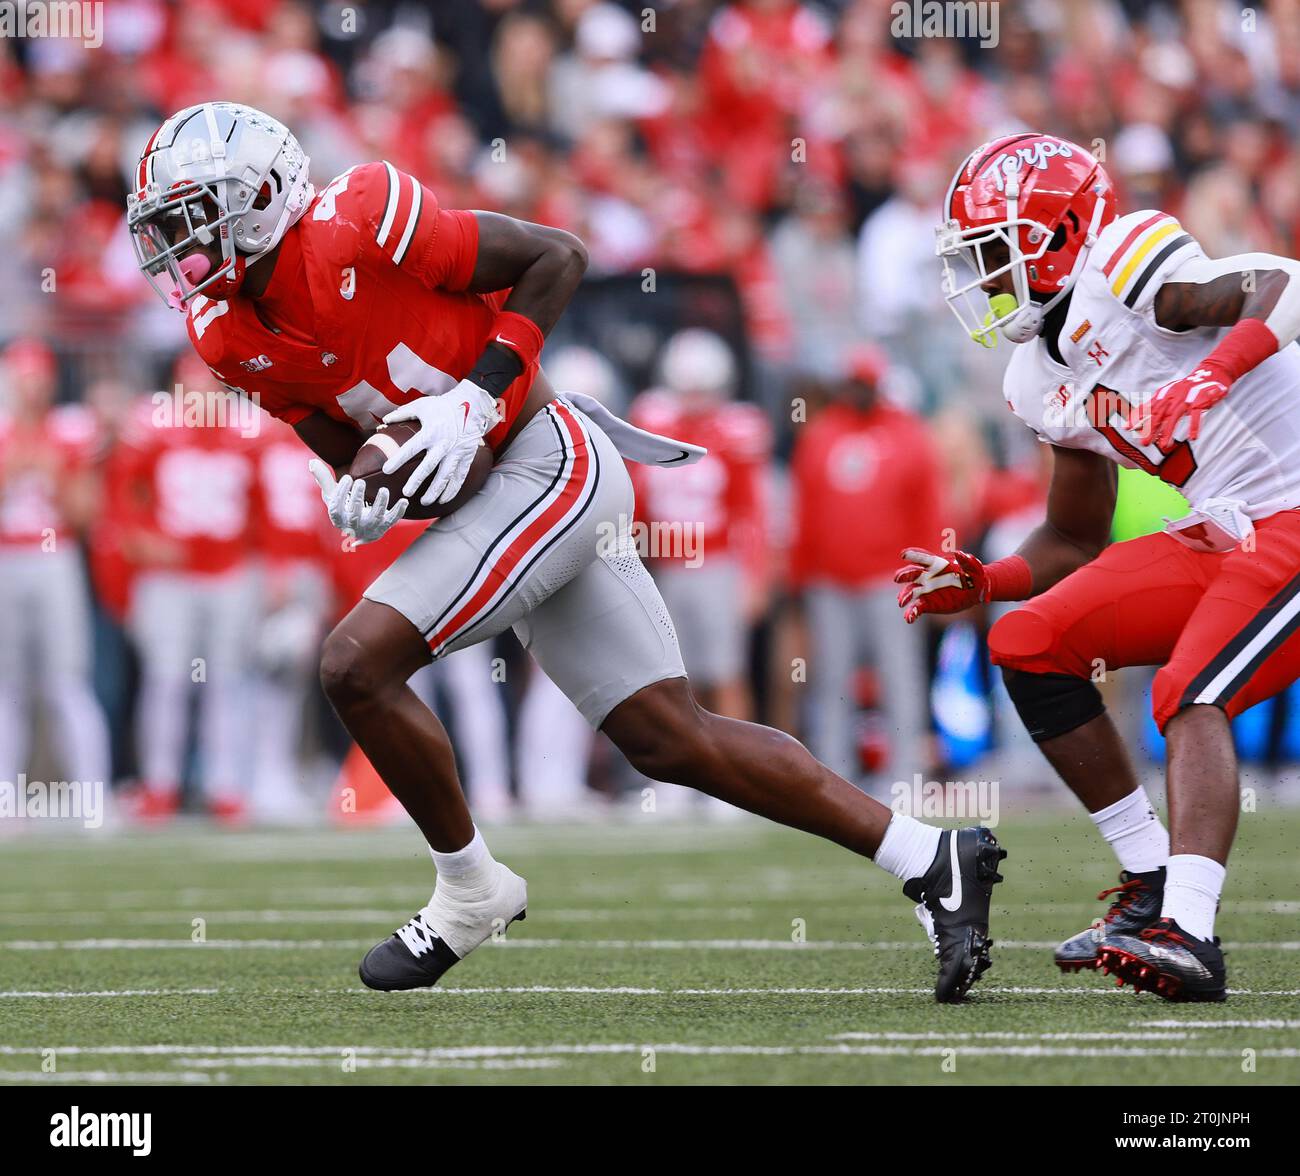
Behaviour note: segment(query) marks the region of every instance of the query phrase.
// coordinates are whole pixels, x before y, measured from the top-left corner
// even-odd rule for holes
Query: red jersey
[[[331,547],[338,542],[338,533],[328,524],[328,517],[322,509],[320,491],[308,468],[302,443],[288,425],[264,416],[260,421],[261,435],[252,452],[256,464],[259,493],[255,497],[255,538],[259,553],[268,561],[323,561],[327,542]]]
[[[865,413],[840,403],[827,407],[800,431],[792,462],[796,528],[790,561],[790,579],[796,587],[818,582],[856,589],[889,577],[900,565],[900,550],[913,545],[939,551],[941,474],[936,452],[923,420],[896,406],[884,402]]]
[[[709,453],[694,464],[678,467],[629,464],[637,497],[637,516],[641,521],[689,525],[697,528],[697,539],[706,554],[736,554],[747,563],[761,562],[765,541],[763,481],[772,449],[771,429],[761,410],[749,403],[725,402],[695,410],[687,409],[672,393],[652,391],[641,394],[631,405],[630,420],[639,427],[706,447]],[[663,552],[666,559],[678,553]]]
[[[59,538],[66,535],[67,522],[59,501],[59,481],[84,472],[94,461],[98,432],[92,412],[77,404],[54,407],[34,426],[0,417],[0,547],[39,546],[49,533]]]
[[[159,565],[166,569],[202,574],[222,574],[247,560],[258,491],[255,451],[234,422],[194,428],[165,422],[168,410],[147,397],[136,405],[124,428],[111,466],[116,484],[110,494],[129,514],[125,529],[159,536],[180,550],[180,562]]]
[[[420,396],[446,393],[469,373],[490,340],[493,323],[510,290],[481,294],[467,292],[477,258],[478,228],[472,212],[441,210],[433,193],[407,174],[384,162],[353,167],[329,183],[285,236],[266,293],[255,302],[238,294],[224,302],[197,296],[190,301],[186,324],[198,355],[226,385],[249,396],[274,416],[294,425],[317,411],[371,433],[389,411]],[[537,373],[532,363],[505,391],[506,418],[486,435],[491,446],[503,440]]]

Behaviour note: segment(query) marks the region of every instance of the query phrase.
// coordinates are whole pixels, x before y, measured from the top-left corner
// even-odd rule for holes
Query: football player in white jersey
[[[951,613],[989,600],[1029,600],[993,625],[988,645],[1027,729],[1117,852],[1123,872],[1106,917],[1059,946],[1055,960],[1064,970],[1095,966],[1172,1000],[1223,1000],[1227,978],[1213,927],[1240,804],[1230,719],[1300,677],[1300,430],[1300,263],[1258,252],[1212,261],[1173,216],[1151,209],[1118,216],[1112,183],[1096,159],[1077,145],[1046,134],[1026,133],[996,139],[971,153],[950,184],[938,237],[947,300],[974,340],[991,347],[999,334],[1016,345],[1003,386],[1009,405],[1053,450],[1055,462],[1046,520],[1013,555],[986,566],[970,554],[906,550],[899,601],[909,623],[922,613]],[[1160,826],[1094,684],[1099,672],[1132,665],[1159,665],[1153,691],[1154,716],[1167,741],[1170,830]],[[1144,470],[1181,489],[1192,512],[1158,534],[1108,546],[1119,464]]]

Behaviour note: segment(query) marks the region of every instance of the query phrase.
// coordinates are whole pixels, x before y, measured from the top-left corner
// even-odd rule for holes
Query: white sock
[[[874,858],[875,863],[904,882],[926,873],[937,854],[943,830],[896,812],[892,818]]]
[[[1135,873],[1151,872],[1167,864],[1169,857],[1169,837],[1153,808],[1144,790],[1140,787],[1124,798],[1090,815],[1103,837],[1116,853],[1123,870]]]
[[[455,890],[470,890],[492,885],[495,880],[495,862],[480,831],[475,826],[473,839],[460,850],[449,852],[430,851],[440,882]]]
[[[1206,857],[1189,854],[1170,855],[1168,863],[1161,917],[1174,919],[1185,932],[1199,939],[1211,940],[1214,932],[1214,922],[1226,874],[1226,866]]]

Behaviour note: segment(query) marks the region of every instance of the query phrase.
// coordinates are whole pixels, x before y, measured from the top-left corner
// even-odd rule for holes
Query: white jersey
[[[1236,382],[1225,399],[1203,415],[1197,441],[1177,441],[1164,452],[1153,444],[1142,445],[1125,422],[1131,407],[1148,402],[1162,385],[1191,373],[1230,328],[1200,328],[1178,333],[1158,326],[1153,307],[1157,291],[1186,267],[1207,264],[1200,246],[1170,215],[1147,209],[1114,220],[1100,235],[1075,286],[1057,345],[1062,363],[1053,358],[1044,336],[1017,347],[1004,376],[1004,393],[1013,411],[1047,443],[1099,453],[1126,467],[1144,469],[1177,487],[1191,503],[1195,514],[1255,519],[1300,506],[1300,346],[1293,342]]]

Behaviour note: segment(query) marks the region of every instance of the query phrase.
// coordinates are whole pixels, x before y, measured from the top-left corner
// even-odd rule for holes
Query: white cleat
[[[526,918],[527,892],[525,880],[500,863],[493,862],[494,880],[490,887],[459,888],[446,885],[440,878],[429,903],[402,927],[367,953],[359,967],[360,980],[372,989],[391,991],[433,986],[447,970],[492,936],[503,935],[510,922]]]

